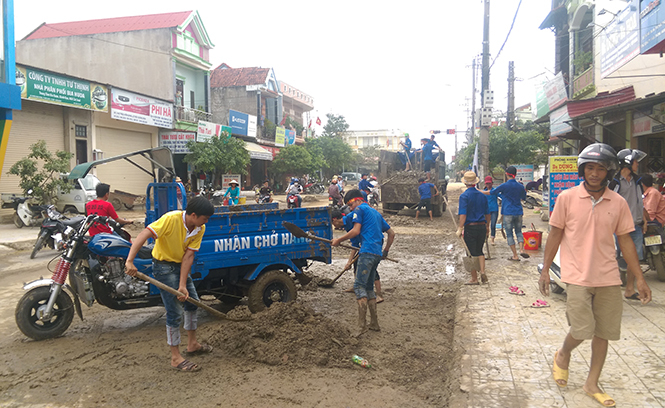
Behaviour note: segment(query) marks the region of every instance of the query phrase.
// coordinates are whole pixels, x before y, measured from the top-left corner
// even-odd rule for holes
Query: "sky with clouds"
[[[110,2],[96,2],[73,0],[21,0],[14,3],[16,39],[20,40],[41,24],[194,10],[198,12],[215,47],[209,55],[214,68],[224,62],[234,68],[256,66],[273,68],[277,77],[313,97],[316,104],[311,116],[324,118],[327,112],[344,116],[352,130],[399,129],[417,137],[425,136],[430,130],[467,129],[472,85],[471,61],[482,53],[483,19],[483,0],[416,0],[409,2],[390,2],[369,0],[307,1],[281,1],[249,0],[229,2],[191,0],[187,2],[168,0],[155,1],[117,0]],[[535,101],[535,89],[542,81],[553,78],[554,51],[554,33],[537,29],[551,8],[551,1],[490,0],[490,52],[493,62],[489,85],[495,92],[495,109],[506,112],[508,63],[514,60],[516,79],[516,107]],[[444,148],[453,150],[452,136],[440,135],[437,139]],[[497,55],[508,33],[520,3],[519,10],[509,37],[497,59]],[[457,136],[460,148],[464,138]],[[476,82],[480,88],[480,70]]]

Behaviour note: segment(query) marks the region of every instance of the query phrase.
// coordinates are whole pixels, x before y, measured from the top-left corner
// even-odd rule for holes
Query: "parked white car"
[[[73,184],[68,194],[63,191],[58,191],[56,207],[60,212],[71,212],[85,214],[85,205],[96,198],[96,186],[102,182],[93,174],[87,174],[86,177],[68,181]],[[67,173],[61,177],[66,180],[67,178]]]

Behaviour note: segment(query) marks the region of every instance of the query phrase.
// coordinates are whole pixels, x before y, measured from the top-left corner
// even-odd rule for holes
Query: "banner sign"
[[[551,156],[549,159],[549,212],[552,213],[556,200],[560,193],[567,189],[574,187],[580,184],[582,180],[578,177],[577,156]]]
[[[106,86],[65,76],[50,73],[22,66],[16,64],[16,85],[20,87],[22,99],[33,100],[47,103],[103,112],[108,112],[108,90]]]
[[[199,119],[198,126],[197,136],[196,138],[197,142],[204,142],[210,140],[214,136],[219,137],[222,131],[222,125],[217,124],[209,122],[201,121]]]
[[[638,111],[634,112],[632,133],[634,137],[657,133],[665,131],[665,114],[665,103],[662,103],[655,105],[645,113],[640,112]]]
[[[515,180],[522,183],[526,183],[534,181],[533,175],[534,173],[534,165],[527,165],[521,164],[523,165],[512,165],[516,168],[517,172]]]
[[[646,54],[655,47],[665,41],[665,7],[662,3],[662,0],[642,0],[640,4],[641,30],[641,53]]]
[[[569,123],[571,119],[568,112],[567,106],[564,106],[550,113],[550,137],[554,137],[566,134],[572,131],[572,127]]]
[[[278,146],[283,147],[285,144],[285,128],[281,127],[277,126],[279,127],[276,127],[275,141],[275,145]]]
[[[232,133],[236,135],[247,136],[256,138],[257,122],[257,117],[255,116],[233,110],[229,110],[229,124],[232,129]]]
[[[111,117],[114,119],[164,128],[173,129],[173,104],[152,98],[112,87],[111,92],[112,97],[111,106]]]
[[[224,191],[226,191],[226,189],[230,187],[229,184],[230,181],[234,180],[241,184],[239,184],[239,186],[242,190],[242,184],[241,175],[237,174],[225,174],[223,175],[222,176],[222,186],[221,186]]]
[[[288,130],[288,128],[285,132],[286,138],[286,143],[289,145],[293,145],[295,142],[296,135],[294,130]]]
[[[196,140],[196,133],[190,132],[181,132],[173,131],[171,132],[168,131],[164,132],[160,132],[159,137],[159,147],[168,147],[173,154],[187,154],[192,152],[186,146],[188,141],[192,140],[192,141]]]
[[[631,5],[628,6],[616,16],[600,34],[599,42],[600,46],[600,65],[601,79],[606,77],[626,64],[640,53],[639,14],[638,16],[636,0],[633,0]]]

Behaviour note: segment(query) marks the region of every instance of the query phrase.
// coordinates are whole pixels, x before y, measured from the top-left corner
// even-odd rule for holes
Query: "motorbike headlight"
[[[68,239],[68,237],[69,239],[74,232],[75,232],[75,229],[70,226],[67,226],[64,232],[64,237]]]
[[[54,247],[59,251],[63,250],[65,245],[65,242],[63,238],[63,234],[59,233],[55,233],[57,234],[52,235],[52,237],[54,241]]]

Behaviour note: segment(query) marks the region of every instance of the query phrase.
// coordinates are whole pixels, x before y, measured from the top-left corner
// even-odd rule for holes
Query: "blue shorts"
[[[358,260],[356,278],[354,284],[354,290],[357,299],[365,298],[370,299],[375,299],[376,295],[374,291],[374,282],[376,279],[376,270],[382,256],[369,253],[360,253]]]

